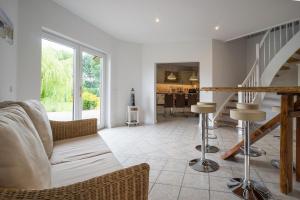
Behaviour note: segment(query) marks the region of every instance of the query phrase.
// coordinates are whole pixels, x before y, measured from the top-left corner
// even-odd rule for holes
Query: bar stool
[[[214,146],[209,145],[208,139],[213,139],[211,138],[215,139],[218,138],[214,135],[213,134],[210,138],[209,136],[208,129],[208,116],[206,116],[205,123],[206,128],[205,131],[206,147],[206,153],[215,153],[219,151],[219,148]],[[208,105],[216,107],[216,103],[212,102],[198,102],[197,105],[200,106],[204,105]],[[195,148],[199,151],[202,151],[202,147],[201,145],[197,145]]]
[[[250,103],[237,103],[236,105],[237,109],[242,110],[257,110],[259,109],[259,105],[258,104]],[[266,152],[261,149],[258,148],[253,146],[250,146],[250,157],[259,157],[263,154],[266,154]],[[241,150],[240,154],[244,155],[244,148],[241,148]]]
[[[174,103],[174,99],[173,94],[165,94],[164,101],[164,116],[165,114],[166,108],[170,108],[170,115],[174,114],[173,113]]]
[[[178,108],[182,109],[182,113],[184,114],[185,102],[185,94],[175,94],[175,108],[178,109]]]
[[[208,105],[215,105],[216,107],[216,103],[212,102],[198,102],[197,105],[207,104]],[[215,134],[209,133],[208,134],[208,138],[211,139],[217,139],[217,136]],[[214,129],[213,126],[212,129]]]
[[[202,172],[208,173],[209,172],[213,172],[219,169],[219,165],[214,161],[207,159],[206,158],[206,132],[206,122],[208,113],[214,113],[216,110],[216,106],[210,105],[192,105],[191,108],[191,112],[201,114],[201,121],[202,127],[201,125],[202,131],[201,129],[202,137],[202,157],[198,159],[191,160],[189,163],[189,166],[193,169],[197,171]]]
[[[230,111],[230,116],[232,119],[244,121],[246,125],[245,129],[244,138],[244,146],[245,150],[244,161],[244,178],[233,178],[229,181],[227,185],[230,190],[236,195],[243,199],[250,200],[256,200],[260,199],[265,200],[271,198],[271,194],[269,190],[261,183],[250,179],[250,155],[249,157],[250,149],[249,150],[250,145],[249,126],[250,122],[260,121],[265,120],[266,116],[265,112],[258,110],[246,110],[234,109]]]
[[[272,159],[271,161],[271,165],[276,168],[279,169],[280,167],[280,161],[277,159]],[[281,110],[280,106],[272,106],[271,111],[272,109],[272,112],[280,113],[281,111]],[[275,137],[280,137],[280,135],[279,135]]]

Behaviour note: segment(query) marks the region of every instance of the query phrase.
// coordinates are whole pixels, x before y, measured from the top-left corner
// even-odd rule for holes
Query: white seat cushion
[[[112,153],[106,153],[104,154],[79,160],[52,165],[52,187],[57,187],[64,186],[84,181],[93,178],[112,172],[119,170],[123,168],[119,162]]]
[[[39,136],[31,120],[23,108],[17,105],[15,105],[0,109],[0,187],[8,188],[29,189],[46,189],[51,187],[51,169],[49,161]]]
[[[54,147],[52,156],[50,161],[52,165],[52,187],[56,187],[63,186],[74,183],[87,180],[98,176],[118,170],[123,168],[119,162],[114,156],[111,152],[109,148],[99,134],[81,137],[80,137],[58,141],[54,143]]]
[[[100,155],[107,153],[111,153],[111,151],[99,134],[96,134],[92,135],[63,140],[58,141],[54,143],[54,147],[52,156],[50,160],[51,164],[54,165],[83,159]]]

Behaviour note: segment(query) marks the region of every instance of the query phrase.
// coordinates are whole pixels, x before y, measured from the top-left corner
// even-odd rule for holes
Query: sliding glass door
[[[98,51],[93,50],[52,35],[50,34],[44,34],[42,41],[42,53],[41,76],[41,94],[40,98],[47,111],[50,120],[65,121],[80,119],[97,118],[98,122],[98,127],[101,128],[104,126],[104,111],[102,105],[104,101],[103,88],[104,88],[103,81],[105,55]]]

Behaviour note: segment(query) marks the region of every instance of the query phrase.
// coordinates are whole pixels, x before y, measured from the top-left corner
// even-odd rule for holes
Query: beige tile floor
[[[220,128],[210,131],[219,137],[215,140],[210,140],[210,144],[214,144],[220,148],[220,152],[213,154],[207,154],[207,157],[219,163],[220,167],[218,171],[207,174],[198,172],[191,169],[188,165],[189,160],[200,157],[200,153],[194,147],[200,143],[200,130],[198,126],[198,119],[190,117],[188,118],[176,118],[172,120],[167,120],[155,125],[149,125],[134,127],[123,127],[108,129],[101,131],[103,137],[124,167],[146,162],[150,165],[150,177],[149,200],[234,200],[238,198],[231,194],[227,188],[226,183],[230,177],[239,177],[243,175],[243,156],[237,156],[234,160],[226,161],[220,159],[220,155],[238,141],[239,135],[233,128]],[[294,191],[288,196],[281,194],[279,190],[279,171],[270,165],[270,160],[279,157],[279,139],[272,136],[278,131],[274,131],[255,144],[256,147],[263,148],[267,154],[257,158],[251,158],[251,172],[252,178],[263,182],[271,191],[274,199],[291,200],[300,199],[300,183],[294,182]]]

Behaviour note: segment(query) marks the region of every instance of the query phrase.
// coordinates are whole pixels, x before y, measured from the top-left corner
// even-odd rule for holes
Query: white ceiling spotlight
[[[218,31],[220,28],[220,26],[218,24],[217,27],[216,25],[214,29]]]
[[[157,23],[161,22],[160,21],[160,20],[157,16],[155,19],[156,24]]]

